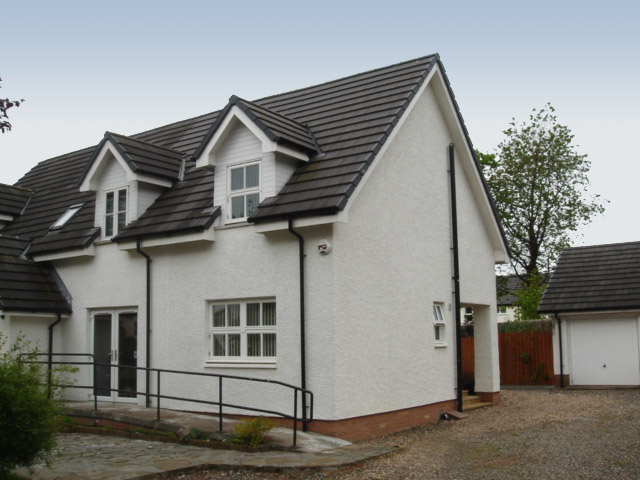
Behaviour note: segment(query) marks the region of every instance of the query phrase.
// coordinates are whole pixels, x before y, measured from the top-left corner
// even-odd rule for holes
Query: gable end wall
[[[448,148],[451,136],[432,88],[428,86],[382,156],[351,206],[347,224],[336,224],[334,232],[334,312],[336,335],[336,407],[339,418],[390,411],[455,399],[455,321],[453,313],[450,200],[448,168]],[[464,283],[462,301],[495,305],[493,252],[466,179],[460,168],[457,180],[461,245],[471,250],[461,256],[463,276],[477,267],[483,271]],[[435,347],[432,307],[434,302],[443,303],[446,347]],[[479,278],[493,287],[475,288]],[[470,246],[472,236],[477,238],[476,245]]]

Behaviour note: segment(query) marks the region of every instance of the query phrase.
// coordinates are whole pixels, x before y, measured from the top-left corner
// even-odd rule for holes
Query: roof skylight
[[[60,217],[58,219],[50,228],[50,230],[58,229],[63,227],[84,205],[84,203],[80,204],[73,205]]]

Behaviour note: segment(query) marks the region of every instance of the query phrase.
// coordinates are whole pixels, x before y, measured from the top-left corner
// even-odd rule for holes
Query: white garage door
[[[640,368],[638,326],[637,318],[632,319],[610,319],[579,321],[570,321],[569,326],[569,332],[571,363],[571,385],[640,385]]]

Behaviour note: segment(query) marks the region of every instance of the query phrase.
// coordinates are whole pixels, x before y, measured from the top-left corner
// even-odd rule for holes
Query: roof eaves
[[[556,315],[561,314],[586,313],[591,313],[615,311],[631,311],[640,310],[640,303],[635,305],[631,305],[608,307],[594,307],[582,308],[567,306],[537,308],[539,313],[552,314]]]
[[[212,209],[211,215],[207,218],[205,222],[200,225],[176,230],[167,229],[166,231],[144,233],[136,234],[126,230],[111,239],[111,241],[116,243],[144,238],[168,236],[174,235],[178,233],[182,233],[194,231],[203,231],[209,229],[216,219],[220,216],[221,212],[220,206],[217,206]],[[134,223],[129,225],[133,227]]]

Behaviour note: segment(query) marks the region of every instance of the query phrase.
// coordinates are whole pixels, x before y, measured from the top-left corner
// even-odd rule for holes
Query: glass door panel
[[[137,389],[137,372],[135,368],[126,368],[137,366],[137,313],[120,313],[118,320],[118,354],[117,358],[118,370],[117,377],[118,375],[118,396],[122,398],[135,398]]]
[[[112,319],[111,314],[97,314],[94,318],[94,352],[96,364],[110,364],[112,353]],[[95,389],[94,393],[96,396],[111,397],[111,367],[108,365],[97,365],[95,371]]]

